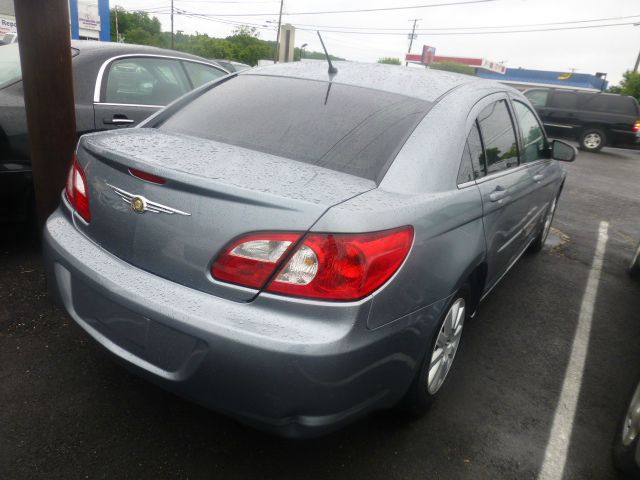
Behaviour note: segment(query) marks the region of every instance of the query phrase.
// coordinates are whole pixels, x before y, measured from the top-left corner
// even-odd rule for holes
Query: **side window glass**
[[[458,185],[483,177],[485,175],[484,158],[484,154],[477,126],[477,124],[474,124],[467,138],[458,176]]]
[[[566,109],[576,109],[577,97],[575,93],[571,92],[565,92],[557,90],[553,94],[551,105],[553,108]]]
[[[166,105],[190,90],[188,81],[179,61],[159,58],[142,58],[126,58],[114,61],[107,72],[105,102],[110,103],[148,105]]]
[[[520,159],[521,163],[526,163],[533,162],[540,159],[548,158],[548,149],[543,129],[535,116],[527,106],[520,102],[514,100],[513,104],[520,128],[523,142],[523,148]]]
[[[544,107],[546,104],[549,92],[548,90],[533,90],[525,93],[525,95],[534,107]]]
[[[214,67],[202,64],[190,62],[183,62],[188,74],[194,88],[200,87],[201,86],[227,74],[221,70]]]
[[[515,133],[508,108],[505,100],[500,100],[485,108],[478,117],[478,121],[484,144],[486,167],[486,174],[492,174],[518,165],[518,151]]]
[[[468,143],[465,143],[465,146],[462,158],[458,175],[457,184],[460,185],[474,180],[474,174],[472,164],[470,151]]]

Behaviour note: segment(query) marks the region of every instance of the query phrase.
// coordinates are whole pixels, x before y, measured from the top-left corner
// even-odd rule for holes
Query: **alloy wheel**
[[[601,145],[602,141],[600,134],[593,132],[588,134],[584,137],[583,143],[586,148],[590,149],[596,149]]]
[[[449,308],[437,337],[430,360],[427,386],[429,394],[434,395],[441,387],[451,367],[460,342],[463,327],[466,313],[466,303],[464,298],[458,298]]]
[[[549,233],[557,203],[557,196],[553,201],[547,213],[543,229],[542,244],[545,243]]]
[[[640,430],[640,383],[634,393],[624,420],[622,431],[622,442],[625,447],[631,445],[636,438]]]

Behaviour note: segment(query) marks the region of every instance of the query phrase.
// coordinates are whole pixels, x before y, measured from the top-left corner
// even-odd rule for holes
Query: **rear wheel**
[[[586,128],[582,133],[580,137],[580,148],[586,151],[597,152],[605,146],[606,142],[606,135],[602,130],[593,128]]]
[[[541,251],[545,243],[549,233],[555,212],[557,206],[558,196],[556,196],[549,207],[545,215],[545,219],[541,229],[538,235],[529,248],[529,252],[534,253]]]
[[[429,345],[421,367],[404,399],[403,404],[411,413],[418,415],[424,414],[428,409],[442,386],[451,368],[460,343],[464,324],[468,317],[469,294],[467,289],[463,289],[455,294]]]
[[[615,466],[620,470],[636,478],[640,473],[640,468],[636,462],[635,455],[638,448],[638,444],[640,435],[640,382],[636,388],[632,397],[629,405],[614,439],[613,446],[613,457]]]

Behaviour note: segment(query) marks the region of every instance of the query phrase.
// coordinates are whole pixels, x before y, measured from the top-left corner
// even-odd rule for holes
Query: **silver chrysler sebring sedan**
[[[127,367],[171,391],[247,423],[287,436],[310,436],[328,432],[374,410],[402,405],[415,412],[425,411],[442,386],[454,360],[464,326],[481,301],[525,251],[540,251],[548,233],[565,176],[556,160],[573,161],[576,151],[569,144],[548,140],[535,112],[523,94],[502,85],[469,76],[392,66],[343,63],[331,75],[322,61],[263,67],[229,75],[185,95],[136,128],[85,135],[80,139],[59,209],[47,220],[44,236],[50,290],[79,325]]]

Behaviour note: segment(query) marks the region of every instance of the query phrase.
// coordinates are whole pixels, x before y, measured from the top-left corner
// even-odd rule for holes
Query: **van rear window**
[[[288,158],[377,181],[384,173],[408,137],[433,104],[414,98],[372,89],[350,86],[338,83],[259,75],[240,75],[213,88],[179,110],[160,125],[161,130],[196,136]]]
[[[579,95],[582,97],[580,103],[583,110],[607,113],[616,113],[637,116],[638,114],[635,100],[631,97],[619,95],[601,94],[592,94],[584,93]]]

